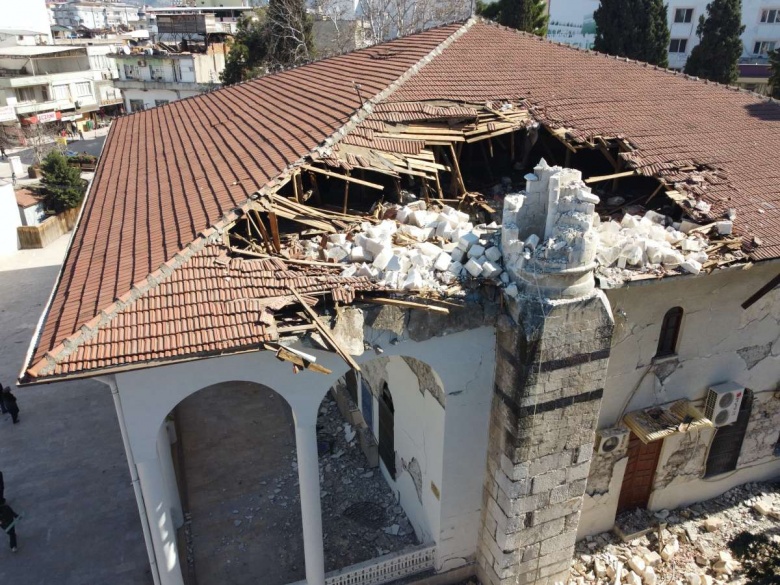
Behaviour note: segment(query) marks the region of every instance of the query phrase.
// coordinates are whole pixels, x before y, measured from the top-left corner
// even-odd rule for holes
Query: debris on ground
[[[650,585],[780,584],[780,484],[750,483],[735,488],[714,499],[671,511],[650,512],[639,510],[622,514],[616,519],[617,533],[607,533],[587,538],[577,543],[569,585],[629,583]],[[618,533],[630,540],[625,543]],[[621,575],[617,576],[617,569],[621,565]]]
[[[355,431],[343,418],[335,401],[327,394],[321,405],[317,423],[323,524],[326,571],[343,568],[418,544],[413,528],[379,469],[371,469],[358,441]]]

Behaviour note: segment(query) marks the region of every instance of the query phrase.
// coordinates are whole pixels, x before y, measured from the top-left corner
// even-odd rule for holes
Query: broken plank
[[[302,306],[305,312],[316,326],[319,332],[325,340],[341,358],[356,371],[359,372],[361,371],[360,367],[351,356],[332,335],[330,329],[323,324],[317,314],[303,299],[299,294],[296,289],[292,287],[287,287],[296,298]]]
[[[353,177],[343,175],[338,173],[334,173],[320,168],[308,165],[301,165],[304,169],[311,171],[327,176],[340,179],[375,189],[379,190],[383,190],[385,186],[366,181]]]
[[[588,184],[626,177],[631,176],[637,175],[637,171],[633,170],[611,174],[609,175],[594,176],[584,180],[585,183]]]
[[[277,348],[269,344],[264,344],[264,348],[272,351],[276,351],[276,357],[281,360],[290,362],[301,368],[328,375],[332,373],[331,370],[313,362],[306,360],[301,356],[285,347],[281,346]]]
[[[361,297],[359,301],[374,304],[389,305],[401,307],[425,310],[445,314],[449,314],[449,309],[443,307],[410,301],[406,301],[402,300],[383,297]]]

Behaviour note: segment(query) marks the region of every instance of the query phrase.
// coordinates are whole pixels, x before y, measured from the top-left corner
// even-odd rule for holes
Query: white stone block
[[[688,238],[683,240],[681,246],[682,250],[688,252],[701,250],[701,241],[697,238]]]
[[[487,248],[485,252],[485,256],[487,257],[490,262],[496,263],[500,261],[502,256],[501,252],[499,248],[495,246]]]
[[[401,223],[407,223],[410,215],[413,212],[406,206],[399,208],[396,214],[396,220]]]
[[[394,254],[392,248],[389,246],[385,246],[380,249],[379,252],[375,254],[373,262],[373,266],[379,270],[385,270],[385,269],[393,258]]]
[[[363,247],[359,246],[353,246],[350,252],[350,261],[355,262],[363,262],[372,260],[371,254],[366,251]]]
[[[467,254],[469,258],[477,258],[485,254],[485,247],[479,244],[473,244],[468,250]]]
[[[715,227],[719,235],[731,235],[733,228],[733,222],[729,220],[725,220],[716,222]]]
[[[473,232],[469,232],[464,234],[459,238],[458,243],[458,247],[468,252],[470,248],[478,242],[479,236]]]
[[[346,235],[344,234],[339,233],[337,234],[332,234],[328,236],[328,241],[332,243],[340,245],[344,245],[346,242]]]
[[[482,270],[482,266],[472,258],[468,261],[464,267],[469,274],[474,277],[481,275]]]
[[[444,252],[441,252],[435,261],[433,266],[435,270],[442,271],[447,270],[451,262],[451,258],[450,255]]]
[[[513,298],[516,298],[519,293],[517,286],[515,283],[511,283],[504,289],[507,295]]]
[[[456,276],[460,276],[464,268],[463,264],[458,261],[453,261],[448,268],[448,271]]]
[[[370,253],[375,257],[389,245],[385,242],[374,238],[365,238],[363,241],[363,247]]]
[[[701,270],[702,266],[700,263],[695,260],[691,259],[686,259],[680,265],[683,270],[689,273],[694,274],[699,274]]]
[[[466,253],[463,249],[459,248],[456,247],[450,254],[452,261],[459,262],[460,262],[466,257]]]
[[[424,242],[415,246],[423,254],[431,258],[436,258],[442,252],[441,248],[432,243],[428,242]]]
[[[421,274],[415,269],[411,269],[407,275],[401,287],[405,290],[417,290],[421,288],[423,284],[423,280]]]
[[[540,240],[539,236],[536,234],[530,234],[523,243],[523,247],[534,251],[539,244]]]
[[[372,266],[370,266],[364,263],[359,268],[355,276],[363,277],[376,278],[378,275],[378,270]]]
[[[482,266],[482,276],[486,278],[494,278],[498,277],[501,273],[502,269],[491,262],[487,259]]]
[[[342,270],[341,275],[342,276],[347,277],[351,277],[355,275],[357,273],[358,269],[357,265],[353,264],[349,264]]]

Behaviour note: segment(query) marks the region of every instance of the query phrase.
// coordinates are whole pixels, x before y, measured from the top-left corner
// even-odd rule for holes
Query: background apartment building
[[[100,31],[125,29],[127,30],[137,28],[140,20],[139,9],[136,5],[118,2],[100,2],[77,1],[65,3],[58,3],[51,6],[51,13],[56,25],[78,29],[100,30]]]
[[[780,46],[780,0],[742,0],[742,22],[745,26],[742,38],[741,75],[740,82],[751,90],[762,91],[766,89],[766,79],[768,75],[768,54]],[[549,39],[585,48],[592,48],[597,33],[593,14],[599,5],[599,0],[550,0],[550,24],[548,30]],[[671,0],[668,5],[668,21],[671,38],[669,49],[669,68],[682,70],[692,50],[699,42],[696,31],[700,16],[706,15],[707,0]]]

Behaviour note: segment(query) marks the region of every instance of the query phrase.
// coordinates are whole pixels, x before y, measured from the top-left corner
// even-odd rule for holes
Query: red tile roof
[[[705,185],[682,185],[678,187],[704,199],[712,205],[711,215],[719,218],[728,207],[738,210],[735,226],[740,233],[759,237],[762,244],[751,251],[754,260],[780,257],[780,133],[780,104],[754,94],[696,80],[648,65],[581,50],[490,24],[477,24],[388,98],[391,103],[443,99],[468,102],[495,100],[525,100],[537,120],[552,128],[568,128],[570,138],[582,140],[595,136],[626,138],[635,149],[627,158],[641,173],[663,178],[668,182],[686,181],[691,174],[678,172],[681,167],[692,166],[710,168]]]
[[[780,106],[751,94],[695,80],[645,65],[573,49],[488,23],[447,26],[119,119],[111,130],[79,225],[27,368],[29,376],[37,379],[136,362],[235,350],[247,334],[255,343],[269,335],[264,326],[236,321],[208,295],[216,294],[221,303],[234,297],[235,286],[220,276],[226,268],[213,266],[213,249],[204,243],[215,234],[209,227],[271,179],[345,125],[360,105],[353,81],[360,83],[363,97],[381,94],[385,104],[439,99],[476,103],[492,100],[524,100],[537,120],[553,128],[567,128],[572,140],[585,140],[594,135],[626,138],[635,149],[627,158],[641,172],[684,183],[687,177],[679,167],[693,165],[706,169],[707,183],[678,186],[712,203],[714,216],[729,207],[737,208],[737,228],[764,241],[752,254],[757,259],[780,256],[780,138]],[[190,311],[208,297],[203,314],[211,319],[213,334],[199,321],[188,318],[174,326],[169,310]],[[238,280],[261,299],[267,286]],[[377,128],[377,121],[367,120],[350,142],[360,142],[366,128]]]
[[[31,372],[33,376],[59,376],[118,365],[130,366],[139,362],[160,361],[255,348],[261,343],[278,340],[276,325],[270,313],[297,301],[290,291],[291,286],[305,298],[336,289],[341,302],[351,302],[356,292],[376,288],[367,277],[341,277],[339,265],[332,268],[288,265],[281,259],[228,259],[222,246],[201,242],[202,248],[179,266],[164,280],[132,302],[132,310],[122,310],[122,302],[66,340],[56,352],[58,360],[41,360]]]
[[[48,351],[170,258],[228,211],[245,202],[248,196],[343,125],[361,104],[352,82],[360,83],[364,100],[379,93],[462,26],[449,25],[227,88],[117,119],[109,133],[82,217],[67,257],[33,357],[34,364]]]
[[[35,193],[27,189],[17,189],[15,193],[16,200],[19,207],[27,208],[38,204],[42,202],[42,197]]]

